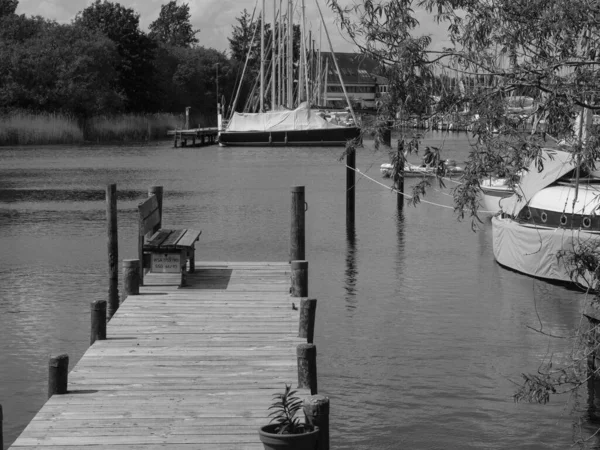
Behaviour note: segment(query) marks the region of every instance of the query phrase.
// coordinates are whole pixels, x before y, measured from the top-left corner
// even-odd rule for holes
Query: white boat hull
[[[558,259],[557,255],[559,251],[573,252],[583,243],[600,245],[600,233],[588,232],[580,229],[544,227],[519,223],[513,219],[496,216],[492,218],[493,242],[493,250],[496,261],[503,266],[528,275],[545,279],[567,282],[575,281],[587,289],[592,278],[588,276],[572,280],[569,272],[569,268],[564,258]]]

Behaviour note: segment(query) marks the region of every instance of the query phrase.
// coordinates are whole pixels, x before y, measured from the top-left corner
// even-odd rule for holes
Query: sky
[[[190,9],[192,26],[201,30],[197,36],[202,46],[214,48],[220,51],[228,51],[227,37],[231,36],[233,24],[237,24],[236,19],[245,8],[251,15],[257,0],[179,0],[178,4],[188,3]],[[69,23],[81,11],[94,2],[94,0],[20,0],[17,9],[17,14],[34,15],[39,15],[45,18],[55,20],[60,23]],[[149,24],[157,19],[162,4],[166,4],[169,0],[112,0],[126,7],[131,8],[140,15],[140,26],[144,31],[148,30]],[[326,7],[325,0],[319,1],[335,51],[344,52],[351,52],[357,50],[340,32],[335,24],[333,12]],[[439,48],[446,45],[444,33],[444,28],[435,25],[431,17],[424,11],[417,11],[416,15],[421,25],[420,30],[422,34],[431,34],[433,38],[433,48]],[[318,45],[319,24],[320,20],[318,11],[313,0],[305,0],[307,30],[312,28],[315,39]],[[270,23],[272,16],[273,0],[265,0],[267,19]],[[322,33],[322,51],[328,51],[328,44],[324,33]]]

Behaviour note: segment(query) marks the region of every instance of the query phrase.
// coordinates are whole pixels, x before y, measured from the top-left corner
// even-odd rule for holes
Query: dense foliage
[[[42,113],[60,113],[72,115],[82,121],[94,116],[126,113],[183,112],[187,106],[192,106],[192,119],[209,118],[208,126],[216,123],[217,85],[220,93],[229,100],[232,95],[238,64],[221,52],[199,45],[198,30],[192,29],[188,5],[171,1],[161,7],[160,15],[150,26],[148,34],[139,28],[139,15],[132,9],[107,0],[97,0],[77,14],[71,24],[58,24],[47,19],[16,14],[18,0],[0,0],[0,68],[0,112],[27,111]]]

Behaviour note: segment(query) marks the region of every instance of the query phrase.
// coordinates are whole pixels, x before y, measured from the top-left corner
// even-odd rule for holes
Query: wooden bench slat
[[[168,237],[168,238],[163,241],[161,245],[161,248],[173,249],[177,248],[176,245],[180,238],[185,234],[187,230],[185,229],[179,229],[177,230],[172,230],[172,232]]]
[[[138,209],[139,213],[142,220],[146,220],[155,210],[158,210],[158,201],[155,195],[152,195],[146,200],[138,204]]]
[[[198,239],[202,232],[201,230],[187,229],[185,234],[180,238],[176,245],[178,247],[189,247],[193,246]]]
[[[165,240],[167,240],[171,234],[172,234],[173,230],[165,229],[161,229],[154,233],[148,241],[144,245],[144,249],[148,250],[155,249],[159,249]]]

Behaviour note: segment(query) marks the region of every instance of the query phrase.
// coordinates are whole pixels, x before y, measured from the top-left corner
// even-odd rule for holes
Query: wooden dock
[[[282,392],[285,384],[298,385],[297,344],[306,344],[306,338],[298,338],[300,298],[290,297],[290,263],[196,262],[196,272],[188,274],[186,287],[166,286],[175,274],[147,274],[139,295],[129,295],[107,325],[107,340],[96,340],[68,375],[68,393],[51,397],[10,448],[17,449],[55,450],[59,449],[128,450],[181,449],[262,449],[257,428],[268,423],[269,406],[274,393]],[[298,389],[302,396],[310,396],[309,389]]]
[[[218,127],[211,127],[207,128],[186,129],[180,130],[171,130],[167,131],[167,136],[173,136],[175,149],[177,146],[185,147],[189,145],[193,146],[210,145],[217,143],[218,131]]]

